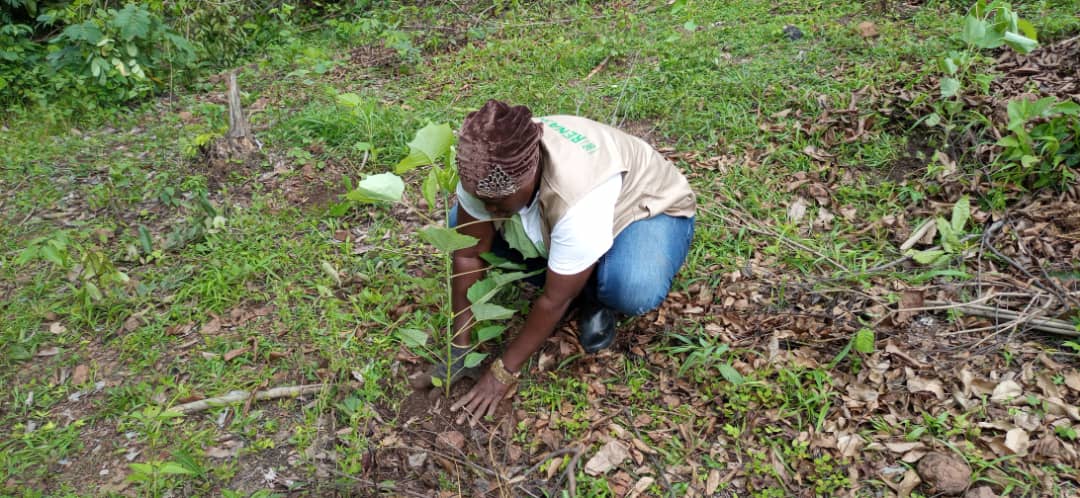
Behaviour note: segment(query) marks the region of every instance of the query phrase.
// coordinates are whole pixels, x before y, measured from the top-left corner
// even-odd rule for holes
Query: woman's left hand
[[[451,407],[452,412],[464,407],[465,411],[458,417],[456,423],[462,424],[469,415],[471,415],[470,426],[475,425],[482,417],[494,415],[499,402],[510,393],[516,384],[507,385],[498,381],[491,372],[487,371],[467,394]]]

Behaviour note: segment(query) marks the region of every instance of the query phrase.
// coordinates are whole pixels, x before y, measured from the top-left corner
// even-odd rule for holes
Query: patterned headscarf
[[[512,195],[529,181],[540,160],[540,148],[541,126],[531,120],[532,112],[526,106],[512,106],[496,100],[490,100],[477,111],[468,114],[462,125],[457,146],[457,159],[459,177],[466,191],[488,199],[501,199]]]

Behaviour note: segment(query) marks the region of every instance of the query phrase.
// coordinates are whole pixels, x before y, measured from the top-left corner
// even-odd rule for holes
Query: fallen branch
[[[942,301],[926,301],[926,304],[937,307],[946,307],[968,315],[986,318],[997,318],[1014,321],[1016,325],[1026,325],[1035,330],[1067,336],[1080,337],[1080,333],[1073,324],[1066,321],[1050,318],[1040,318],[1031,314],[1019,313],[1014,311],[976,304],[966,303],[953,303]]]
[[[257,401],[299,396],[318,392],[325,388],[325,384],[312,384],[310,385],[279,387],[253,393],[243,390],[235,390],[219,397],[205,399],[176,406],[170,410],[184,414],[189,414],[212,408],[247,401],[252,398]]]

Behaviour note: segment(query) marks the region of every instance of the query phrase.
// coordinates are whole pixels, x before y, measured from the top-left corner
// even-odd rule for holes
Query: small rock
[[[953,455],[940,453],[929,453],[918,462],[917,471],[923,482],[927,484],[931,493],[939,493],[947,495],[959,495],[966,490],[970,482],[972,472],[969,466],[961,459]]]
[[[993,492],[991,488],[987,486],[979,486],[971,489],[965,493],[964,498],[998,498],[997,494]]]
[[[798,27],[791,25],[785,25],[783,28],[783,33],[787,36],[789,40],[794,41],[801,39],[804,36],[802,31]]]
[[[408,464],[410,468],[417,469],[421,468],[426,462],[428,455],[426,452],[420,452],[408,456]]]
[[[457,450],[463,450],[465,443],[465,438],[459,431],[450,431],[439,434],[436,438],[436,445]]]

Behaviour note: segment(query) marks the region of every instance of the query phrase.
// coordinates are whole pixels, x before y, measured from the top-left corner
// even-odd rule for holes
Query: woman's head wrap
[[[490,199],[500,199],[510,196],[531,180],[533,171],[539,166],[541,126],[531,120],[532,112],[526,106],[511,106],[496,100],[490,100],[478,110],[468,114],[462,125],[457,146],[457,159],[459,177],[465,190],[478,196]]]

